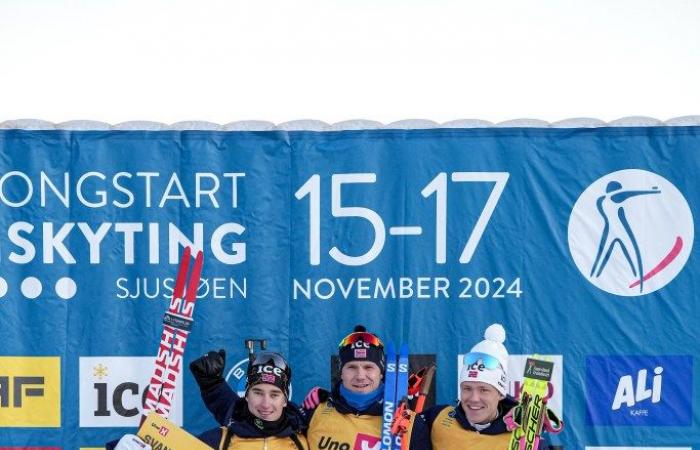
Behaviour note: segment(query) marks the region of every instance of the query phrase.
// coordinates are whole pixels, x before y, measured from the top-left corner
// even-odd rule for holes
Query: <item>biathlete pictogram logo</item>
[[[663,287],[675,278],[686,263],[692,248],[694,233],[692,213],[683,195],[671,182],[652,172],[635,169],[627,169],[608,174],[592,183],[580,196],[573,208],[569,219],[568,236],[569,249],[576,265],[581,272],[592,284],[609,293],[625,296],[638,296],[653,292]]]

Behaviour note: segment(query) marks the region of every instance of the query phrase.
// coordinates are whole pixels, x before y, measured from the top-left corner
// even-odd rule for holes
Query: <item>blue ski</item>
[[[397,362],[395,350],[393,344],[387,344],[386,358],[387,366],[386,365],[385,379],[381,436],[381,450],[392,450],[393,437],[391,433],[391,426],[396,408],[397,401],[396,396],[397,370]]]
[[[398,360],[398,371],[396,379],[396,391],[395,398],[397,404],[408,396],[408,387],[409,357],[407,344],[401,344]],[[392,443],[392,450],[401,450],[401,436],[393,436]]]

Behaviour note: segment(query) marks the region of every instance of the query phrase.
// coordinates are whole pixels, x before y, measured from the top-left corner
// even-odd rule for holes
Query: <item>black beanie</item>
[[[386,358],[384,351],[384,347],[380,339],[374,334],[367,332],[365,327],[361,325],[357,325],[352,333],[345,337],[339,344],[339,350],[340,370],[347,363],[353,361],[369,361],[375,363],[380,369],[383,374],[385,370]]]

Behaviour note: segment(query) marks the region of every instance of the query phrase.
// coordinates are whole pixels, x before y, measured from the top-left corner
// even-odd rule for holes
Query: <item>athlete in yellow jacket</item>
[[[508,353],[503,344],[505,340],[505,331],[500,324],[493,324],[485,331],[485,340],[474,346],[464,359],[464,364],[460,374],[460,400],[455,406],[445,405],[438,405],[415,417],[410,434],[410,450],[506,450],[512,437],[503,420],[504,415],[517,404],[512,398],[506,397]],[[546,442],[540,441],[539,450],[547,448]]]
[[[343,449],[376,450],[380,448],[384,388],[383,381],[386,364],[386,358],[381,340],[362,326],[357,326],[352,333],[345,337],[339,344],[340,380],[329,393],[316,389],[310,393],[304,403],[304,412],[309,422],[307,437],[311,449],[316,450]]]

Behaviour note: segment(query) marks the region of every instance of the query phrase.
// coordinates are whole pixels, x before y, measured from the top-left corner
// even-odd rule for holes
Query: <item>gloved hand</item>
[[[152,450],[151,446],[147,444],[137,436],[132,434],[127,434],[122,437],[117,444],[114,450]]]
[[[225,363],[226,354],[224,349],[220,349],[218,352],[214,351],[209,352],[203,356],[191,362],[189,367],[197,383],[202,391],[205,391],[224,381],[223,374]]]
[[[307,394],[302,403],[303,408],[309,410],[315,409],[319,405],[327,400],[329,396],[329,392],[328,391],[317,386],[311,389]]]

